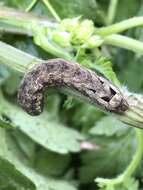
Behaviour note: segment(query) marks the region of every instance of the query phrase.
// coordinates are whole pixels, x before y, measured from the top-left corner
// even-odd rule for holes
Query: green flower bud
[[[93,33],[94,31],[94,26],[93,22],[89,20],[84,20],[86,21],[81,22],[79,26],[80,27],[78,27],[73,31],[71,35],[72,35],[72,42],[75,44],[84,44],[90,37]]]
[[[81,23],[80,28],[81,31],[83,36],[87,36],[88,37],[93,34],[94,30],[94,25],[92,21],[90,20],[85,20]]]
[[[80,17],[75,17],[77,18],[69,19],[65,19],[61,22],[60,29],[63,30],[70,32],[74,31],[75,30],[79,27],[79,21]]]
[[[56,43],[63,47],[69,47],[70,45],[70,33],[66,32],[61,32],[57,31],[53,33],[52,36],[52,40]]]
[[[104,40],[98,35],[95,35],[91,36],[88,40],[85,45],[86,47],[92,49],[92,48],[101,46],[101,44],[102,44]]]

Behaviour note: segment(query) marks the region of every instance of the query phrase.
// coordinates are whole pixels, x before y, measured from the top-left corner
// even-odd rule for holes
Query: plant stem
[[[43,2],[50,11],[56,20],[59,22],[62,20],[60,18],[53,8],[49,2],[49,0],[42,0]]]
[[[107,24],[109,25],[113,23],[115,15],[118,2],[118,0],[110,0],[110,2],[109,6],[108,11]]]
[[[57,57],[61,57],[68,60],[71,60],[72,57],[65,48],[62,48],[55,43],[52,43],[48,38],[48,37],[43,31],[46,27],[48,30],[52,30],[57,24],[53,22],[49,22],[48,20],[44,19],[40,19],[29,14],[17,11],[6,9],[2,10],[0,10],[0,23],[1,27],[0,27],[2,31],[6,31],[7,28],[8,30],[8,32],[12,32],[21,34],[25,34],[31,36],[33,36],[35,41],[34,42],[42,48],[48,52],[49,52]],[[33,28],[37,28],[37,30],[35,29]]]
[[[2,63],[10,69],[12,69],[16,71],[24,74],[25,72],[36,64],[41,62],[41,60],[29,54],[25,53],[24,52],[17,49],[0,41],[0,62]]]
[[[97,178],[95,181],[98,183],[108,187],[112,186],[113,187],[119,184],[125,183],[123,182],[128,178],[130,178],[135,171],[139,164],[141,160],[143,154],[143,150],[142,146],[143,142],[143,134],[142,130],[138,129],[135,129],[136,136],[137,142],[137,149],[135,155],[134,154],[133,158],[131,162],[127,167],[124,172],[117,177],[113,179],[107,179],[101,178]]]
[[[101,36],[105,36],[117,33],[120,33],[126,30],[134,27],[141,26],[143,25],[143,16],[139,16],[141,17],[134,17],[120,22],[112,25],[110,26],[99,28],[96,29],[95,33],[101,35]]]
[[[17,49],[13,47],[2,42],[0,42],[0,63],[4,64],[6,66],[10,69],[12,69],[16,71],[24,74],[25,73],[36,64],[41,63],[44,61]],[[117,119],[121,120],[122,122],[127,123],[132,126],[137,127],[143,128],[143,105],[142,96],[139,100],[138,96],[140,95],[135,96],[137,95],[131,93],[127,91],[125,91],[122,93],[124,97],[128,102],[129,103],[129,107],[127,111],[126,111],[122,114],[116,114]]]
[[[125,178],[128,178],[133,174],[140,162],[142,157],[143,151],[142,144],[143,146],[143,133],[141,129],[135,129],[137,141],[137,149],[135,154],[132,160],[132,161],[123,174],[125,180]]]
[[[57,24],[58,23],[52,22],[51,22],[47,19],[43,18],[39,18],[34,16],[31,14],[19,11],[13,9],[5,8],[1,8],[0,11],[0,31],[5,32],[9,32],[21,34],[32,36],[33,35],[32,24],[30,23],[36,23],[38,25],[43,25],[48,27],[49,28],[56,28]]]
[[[118,47],[127,49],[133,51],[137,53],[139,53],[143,54],[143,43],[134,39],[121,35],[117,34],[114,34],[110,35],[104,38],[104,44],[106,44],[116,46]]]
[[[37,2],[39,0],[33,0],[26,9],[25,11],[28,12],[32,9]]]
[[[25,34],[31,36],[33,36],[33,33],[32,22],[33,24],[34,22],[38,29],[41,26],[45,27],[46,25],[49,30],[56,29],[58,26],[58,24],[53,22],[51,22],[45,19],[40,19],[30,14],[12,10],[10,9],[5,9],[1,10],[0,8],[0,30],[4,32],[9,32],[21,34]],[[111,34],[113,35],[105,36],[103,37],[104,43],[105,44],[111,45],[123,48],[139,53],[143,53],[143,43],[136,40],[132,39],[128,37],[123,36],[116,34]],[[44,42],[42,48],[51,53],[49,46],[51,43],[48,44],[48,41],[46,45],[45,41],[47,41],[46,36],[45,37]],[[66,56],[65,52],[62,53],[62,58],[69,59],[70,56]],[[141,18],[142,18],[142,25],[143,23],[143,17],[137,17],[137,20]],[[113,26],[113,28],[117,25],[123,25],[119,23],[111,26]],[[58,56],[61,54],[57,54],[57,52],[55,51],[54,56],[55,55]],[[110,29],[110,27],[106,27],[104,28]],[[97,32],[103,29],[101,28],[102,29],[98,29]],[[133,19],[130,19],[125,22],[131,20]],[[56,50],[56,48],[56,47],[53,48]]]
[[[65,51],[67,50],[58,46],[56,45],[58,44],[53,45],[50,41],[51,40],[48,40],[47,36],[44,35],[42,29],[41,31],[40,27],[36,26],[33,27],[33,32],[35,32],[34,39],[35,44],[39,45],[43,49],[48,52],[57,57],[60,57],[68,60],[72,60],[73,57],[72,56],[68,51]]]

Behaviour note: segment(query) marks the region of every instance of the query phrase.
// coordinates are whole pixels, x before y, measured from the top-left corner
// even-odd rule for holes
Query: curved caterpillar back
[[[45,88],[49,87],[58,88],[67,88],[74,92],[79,93],[83,97],[90,102],[107,111],[118,112],[122,112],[127,109],[128,105],[120,91],[116,87],[111,85],[109,81],[99,76],[94,72],[89,70],[82,67],[76,63],[70,62],[60,59],[52,59],[39,64],[35,65],[33,69],[26,74],[25,74],[18,92],[18,100],[21,106],[25,111],[31,115],[39,115],[43,111],[44,103],[44,92]]]

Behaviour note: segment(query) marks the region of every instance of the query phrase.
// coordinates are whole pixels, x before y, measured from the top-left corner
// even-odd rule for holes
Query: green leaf
[[[141,5],[142,4],[140,0],[136,1],[137,0],[120,0],[120,2],[118,4],[116,14],[115,21],[118,22],[125,19],[135,16],[135,15],[139,9]],[[127,7],[125,5],[128,5],[128,10]]]
[[[129,128],[126,132],[119,136],[113,135],[114,136],[96,135],[93,140],[91,141],[99,146],[98,150],[82,153],[81,160],[82,160],[82,164],[80,168],[80,179],[83,183],[87,183],[91,182],[97,177],[112,178],[121,173],[127,166],[130,162],[135,151],[135,149],[134,132],[130,129]]]
[[[24,190],[37,190],[35,189],[42,190],[52,190],[50,189],[59,190],[65,189],[70,190],[76,190],[74,186],[67,182],[63,180],[59,180],[48,177],[45,177],[37,173],[30,167],[21,151],[19,150],[17,144],[11,135],[11,132],[5,130],[0,128],[0,142],[2,149],[0,149],[0,181],[1,189],[5,188],[6,186],[10,186],[10,189],[14,187],[15,190],[23,189]]]
[[[104,114],[99,110],[94,107],[94,106],[87,104],[83,103],[85,104],[80,104],[80,105],[76,107],[76,111],[73,114],[72,121],[75,126],[78,126],[83,128],[83,130],[87,131],[92,127],[95,122],[99,120],[99,118]],[[86,113],[85,111],[86,109]]]
[[[9,185],[13,187],[17,190],[21,188],[25,189],[23,190],[29,190],[27,189],[33,190],[35,189],[35,185],[33,183],[28,177],[23,174],[23,168],[20,168],[21,164],[21,163],[17,161],[17,158],[18,156],[21,161],[22,162],[26,161],[25,160],[19,153],[16,148],[11,138],[8,133],[4,129],[0,129],[0,143],[2,148],[0,150],[0,185],[3,187],[5,187]],[[17,166],[15,166],[15,163],[17,163]]]
[[[82,128],[82,132],[85,132],[87,134],[89,130],[94,124],[95,122],[99,120],[99,119],[104,113],[100,110],[96,108],[97,107],[91,105],[87,103],[81,102],[76,99],[72,98],[73,99],[67,99],[66,103],[65,101],[63,108],[65,108],[61,110],[60,115],[62,118],[64,120],[69,123],[71,123],[74,128]],[[65,115],[67,116],[65,119]],[[70,102],[67,101],[70,100]],[[66,104],[70,103],[69,104],[69,105]]]
[[[127,60],[128,62],[128,63],[125,68],[120,74],[120,77],[123,82],[127,85],[130,90],[138,92],[142,89],[143,85],[143,77],[142,73],[143,65],[142,63],[143,59],[142,57],[137,58],[135,57],[132,58],[131,56],[131,60]]]
[[[45,103],[46,110],[42,116],[32,118],[22,111],[16,104],[15,96],[19,83],[19,77],[17,73],[13,73],[9,79],[7,75],[0,65],[0,84],[3,87],[5,99],[0,96],[0,142],[1,146],[0,151],[0,190],[76,190],[75,186],[62,179],[67,178],[73,181],[80,185],[79,189],[85,189],[94,190],[99,188],[93,182],[96,177],[114,178],[124,171],[127,166],[131,161],[133,155],[136,149],[136,140],[134,136],[134,131],[130,129],[113,117],[107,116],[102,117],[103,113],[92,106],[83,102],[79,103],[77,100],[67,101],[64,108],[62,105],[65,100],[65,96],[60,97],[55,94],[48,94]],[[132,53],[115,48],[110,48],[104,47],[99,49],[100,55],[95,47],[96,38],[88,39],[88,31],[87,38],[88,43],[79,44],[75,45],[71,43],[72,51],[76,57],[76,61],[91,69],[100,73],[117,85],[120,85],[116,75],[117,74],[120,78],[123,85],[127,85],[130,90],[142,92],[143,86],[142,64],[143,60],[140,55],[133,55]],[[61,19],[66,18],[74,18],[79,16],[83,19],[92,19],[95,27],[101,27],[106,25],[108,8],[110,1],[104,0],[74,0],[70,1],[66,0],[49,0],[49,1]],[[52,58],[49,54],[40,48],[35,46],[31,38],[19,36],[15,34],[4,34],[0,35],[2,40],[14,46],[38,57],[45,59]],[[142,15],[142,10],[143,6],[141,0],[118,0],[117,11],[116,9],[114,22],[120,21],[133,16],[139,15],[138,12]],[[125,180],[122,184],[99,187],[103,190],[141,190],[143,186],[140,179],[142,178],[142,164],[140,164],[140,173],[138,173],[138,180],[131,178]],[[0,5],[2,4],[22,10],[26,10],[32,0],[0,0]],[[32,12],[38,16],[44,16],[54,19],[50,12],[42,1],[37,1],[37,4],[32,8]],[[98,149],[80,151],[80,146],[83,136],[75,129],[79,128],[85,136],[87,141],[97,145]],[[58,29],[53,34],[55,44],[68,46],[69,39],[61,35],[66,34]],[[125,34],[142,42],[142,27]],[[112,59],[117,73],[115,75],[113,70],[111,61]],[[77,52],[80,48],[85,48],[81,54]],[[76,152],[76,154],[66,154],[70,152]],[[105,57],[105,56],[111,56],[111,60]],[[77,34],[80,36],[81,31]]]
[[[127,190],[139,190],[139,185],[138,181],[133,178],[128,178],[130,179],[126,179],[123,185],[124,189]],[[118,188],[118,189],[119,190],[121,187]]]
[[[35,141],[33,141],[27,136],[25,134],[18,130],[14,130],[12,134],[13,134],[13,136],[15,139],[19,147],[23,153],[31,163],[35,161],[36,147],[36,143],[33,142]]]
[[[101,180],[103,179],[97,179],[98,185],[100,188],[100,190],[139,190],[138,188],[139,186],[138,181],[137,181],[133,178],[127,178],[127,180],[126,178],[124,182],[123,180],[123,183],[114,184],[114,183],[112,179],[107,180],[109,179],[106,180],[106,179]]]
[[[7,78],[8,80],[9,74],[9,73],[6,69],[6,68],[1,65],[0,66],[0,85],[4,83]]]
[[[45,175],[55,176],[58,177],[56,176],[61,176],[67,169],[70,163],[71,159],[70,155],[69,154],[65,155],[62,155],[48,151],[47,150],[42,148],[43,149],[40,149],[36,155],[35,161],[36,165],[35,164],[36,170]]]
[[[128,126],[125,124],[124,124],[115,118],[116,117],[110,116],[104,116],[106,117],[102,117],[93,127],[92,129],[91,127],[90,133],[93,135],[104,135],[108,137],[109,135],[109,137],[114,135],[119,136],[124,134],[128,130]]]
[[[114,71],[113,72],[112,64],[110,60],[102,56],[98,56],[100,57],[97,57],[96,61],[91,65],[91,69],[95,69],[96,70],[102,74],[108,79],[112,81],[113,83],[114,84],[118,86],[120,86],[120,84],[119,80],[118,80],[116,75]]]
[[[28,5],[30,4],[31,0],[26,0],[22,1],[20,0],[5,0],[4,3],[6,6],[16,7],[17,8],[25,10]]]
[[[14,95],[17,91],[17,89],[19,86],[19,82],[21,81],[21,77],[16,73],[15,72],[11,72],[11,74],[8,79],[9,80],[6,80],[4,87],[5,92],[10,95]]]
[[[98,15],[98,8],[96,0],[90,0],[86,1],[80,0],[75,0],[69,1],[65,0],[61,1],[57,0],[53,0],[51,1],[50,1],[53,7],[58,14],[61,18],[70,18],[75,17],[81,15],[85,18],[95,19],[94,20],[97,18],[97,15],[99,19],[100,15],[99,13]]]
[[[0,111],[1,115],[1,119],[4,123],[5,120],[3,119],[7,118],[11,126],[16,128],[23,132],[24,133],[33,140],[44,147],[52,151],[59,152],[57,153],[65,154],[69,152],[76,152],[80,151],[80,142],[83,138],[81,134],[75,130],[69,128],[60,122],[58,118],[53,120],[53,119],[54,118],[49,116],[51,115],[45,112],[42,115],[35,117],[30,116],[18,107],[12,104],[1,98],[0,100],[1,102],[1,106]]]
[[[50,0],[51,5],[61,18],[70,18],[75,17],[81,15],[85,18],[93,19],[98,21],[100,20],[101,22],[104,21],[104,17],[103,19],[104,14],[103,12],[98,5],[96,1],[97,0],[91,0],[87,1],[77,0],[68,1],[66,0],[60,1],[56,0],[52,0],[51,2]],[[53,18],[53,17],[50,12],[47,8],[42,1],[38,1],[31,11],[33,11],[38,15],[45,15],[49,17]],[[6,0],[4,1],[5,5],[6,5],[18,8],[24,10],[30,5],[31,1],[32,0],[27,0],[23,1],[19,0]],[[66,6],[66,10],[65,8]]]

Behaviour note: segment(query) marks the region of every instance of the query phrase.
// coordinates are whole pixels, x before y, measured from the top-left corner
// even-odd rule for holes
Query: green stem
[[[37,2],[39,0],[33,0],[30,4],[26,9],[25,11],[28,12],[32,9]]]
[[[137,149],[135,154],[132,160],[132,161],[123,174],[125,180],[125,178],[128,178],[134,173],[140,162],[142,157],[143,151],[142,144],[143,146],[143,133],[141,129],[135,129],[137,141]]]
[[[17,49],[0,41],[0,62],[6,66],[10,69],[12,69],[16,71],[24,74],[28,69],[32,67],[36,64],[41,62],[41,60],[29,54],[25,53],[24,52]]]
[[[33,25],[33,32],[34,39],[35,44],[39,45],[41,47],[46,51],[57,57],[63,58],[68,60],[72,60],[73,57],[72,56],[65,48],[62,48],[55,43],[55,44],[49,40],[46,34],[45,36],[45,30],[44,32],[42,27],[42,29],[36,25]]]
[[[49,40],[47,35],[43,34],[43,32],[42,32],[45,28],[45,26],[48,30],[52,30],[57,24],[44,19],[40,19],[29,14],[21,12],[8,9],[3,9],[5,10],[0,10],[0,25],[6,30],[9,26],[9,30],[7,31],[11,31],[10,30],[17,33],[26,34],[31,35],[29,36],[34,36],[35,43],[48,52],[56,56],[57,57],[61,57],[65,59],[70,60],[72,59],[72,57],[68,51]],[[42,31],[41,29],[42,27]]]
[[[58,24],[56,23],[51,22],[45,19],[40,19],[29,14],[9,9],[2,8],[4,9],[0,9],[0,30],[4,32],[10,32],[24,34],[31,36],[33,36],[33,27],[32,23],[36,23],[35,24],[39,29],[39,26],[47,26],[48,29],[49,27],[49,30],[53,30],[53,29],[57,28]],[[112,45],[123,48],[139,53],[143,53],[143,43],[136,40],[132,39],[128,37],[123,36],[116,34],[111,34],[113,35],[106,36],[103,38],[104,42],[104,44]],[[44,41],[42,48],[47,49],[45,50],[51,52],[51,43],[46,42],[48,43],[46,45]],[[54,55],[59,56],[62,54],[62,57],[66,59],[70,59],[70,57],[69,55],[65,56],[61,50],[61,53],[59,50],[58,55],[56,51],[55,51]],[[109,27],[105,27],[104,30],[109,29],[109,34],[110,32],[110,28],[114,29],[114,26],[122,26],[122,22],[117,24],[116,24]],[[136,17],[138,18],[133,18],[126,21],[126,22],[129,21],[129,24],[131,20],[137,19],[139,24],[140,19],[141,20],[143,25],[143,17]],[[102,27],[101,29],[97,30],[97,32],[100,31],[102,31]],[[56,47],[53,48],[56,50]],[[125,22],[124,20],[123,23]],[[121,27],[116,27],[119,28]]]
[[[16,71],[23,73],[27,72],[28,69],[32,68],[35,64],[43,62],[43,60],[37,58],[24,52],[17,49],[13,47],[2,42],[0,42],[0,63],[6,65],[8,68],[13,69]],[[142,96],[139,100],[139,95],[134,94],[124,91],[123,93],[125,98],[128,100],[129,106],[128,110],[124,112],[124,114],[119,115],[121,114],[116,115],[117,119],[121,120],[122,122],[127,123],[132,126],[137,127],[143,128],[143,107]]]
[[[110,35],[104,38],[104,44],[106,44],[116,46],[118,47],[127,49],[133,51],[137,53],[139,53],[143,54],[143,43],[134,39],[127,37],[117,34],[114,34]]]
[[[109,25],[113,23],[115,16],[117,5],[118,4],[118,0],[110,0],[110,2],[109,6],[108,11],[107,24]]]
[[[49,2],[49,0],[42,0],[43,2],[50,11],[56,20],[59,22],[62,20],[60,18],[53,8]]]
[[[29,69],[34,66],[34,65],[42,62],[42,60],[23,52],[13,47],[2,42],[0,42],[0,61],[9,68],[22,73],[23,75]],[[143,138],[142,131],[138,129],[136,129],[137,143],[137,150],[134,156],[132,161],[125,171],[118,177],[114,179],[97,179],[96,181],[100,183],[101,182],[105,184],[106,185],[116,185],[123,182],[126,178],[128,178],[132,175],[136,168],[139,164],[142,156],[143,150],[142,146],[143,142]],[[133,117],[133,115],[130,116]]]
[[[0,11],[0,31],[5,32],[9,32],[27,35],[32,36],[33,34],[32,23],[36,23],[39,27],[39,25],[47,26],[47,28],[51,28],[52,29],[57,27],[57,23],[53,22],[51,22],[47,19],[39,18],[32,15],[28,13],[23,12],[12,9],[6,8],[1,8]]]
[[[138,129],[135,129],[137,141],[137,149],[135,154],[131,162],[122,174],[117,177],[117,178],[112,179],[96,178],[98,179],[94,180],[100,184],[105,185],[103,186],[113,187],[120,184],[124,183],[124,181],[128,178],[130,178],[135,171],[139,164],[141,160],[143,154],[143,150],[142,146],[143,142],[143,135],[142,130]]]
[[[126,30],[134,27],[141,26],[143,25],[143,16],[139,16],[141,17],[134,17],[120,22],[112,25],[111,26],[103,27],[98,29],[98,27],[95,32],[95,33],[101,35],[101,36],[105,36],[117,33],[120,33]]]

